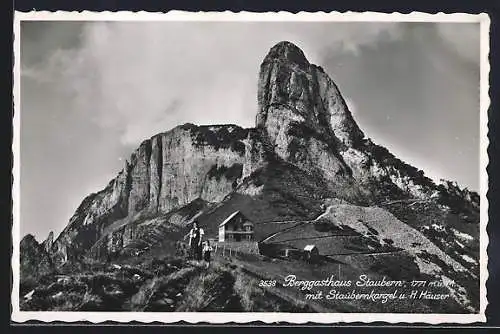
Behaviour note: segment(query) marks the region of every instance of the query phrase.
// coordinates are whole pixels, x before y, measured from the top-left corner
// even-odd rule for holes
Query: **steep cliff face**
[[[258,112],[256,122],[257,127],[266,127],[271,141],[275,142],[281,132],[277,120],[286,118],[287,123],[297,122],[329,140],[333,140],[338,144],[351,146],[365,136],[354,121],[336,85],[320,67],[310,64],[301,50],[291,42],[280,42],[271,49],[261,65],[258,88]]]
[[[233,183],[241,176],[241,172],[228,177],[208,173],[215,168],[224,169],[237,164],[242,165],[245,151],[245,147],[243,143],[247,131],[236,126],[206,126],[200,127],[190,124],[185,124],[166,133],[155,136],[149,140],[144,141],[136,152],[132,155],[129,174],[130,182],[130,188],[128,200],[128,214],[132,215],[147,210],[151,212],[168,212],[199,198],[209,201],[218,201],[233,189]]]
[[[59,264],[82,256],[104,235],[112,234],[115,229],[119,230],[126,243],[134,237],[133,228],[125,229],[120,228],[142,217],[149,217],[168,213],[197,199],[201,199],[208,202],[218,202],[235,189],[242,177],[244,161],[247,148],[245,142],[249,131],[233,125],[213,126],[197,126],[190,124],[185,124],[144,141],[134,153],[115,179],[111,181],[105,189],[86,198],[71,219],[68,225],[53,244],[49,248],[55,261]]]
[[[328,178],[332,179],[349,177],[350,171],[338,154],[338,148],[344,145],[349,145],[363,135],[351,119],[344,102],[337,92],[334,84],[324,73],[321,69],[309,63],[300,49],[289,42],[281,42],[274,46],[265,58],[260,69],[258,89],[258,112],[256,120],[256,127],[264,130],[265,136],[278,157],[306,169],[316,168]],[[334,133],[332,123],[337,127],[337,133]]]

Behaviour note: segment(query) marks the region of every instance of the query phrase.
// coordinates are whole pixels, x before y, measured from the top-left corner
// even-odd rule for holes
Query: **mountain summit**
[[[258,104],[257,127],[263,126],[268,120],[268,115],[272,113],[276,121],[283,117],[283,108],[287,110],[290,121],[300,122],[317,132],[328,136],[335,135],[343,144],[350,145],[362,139],[364,135],[355,122],[347,106],[336,85],[320,67],[309,64],[302,51],[292,43],[286,42],[281,42],[273,47],[262,63],[260,71],[258,89]]]
[[[281,41],[272,47],[264,59],[264,63],[265,63],[277,60],[298,65],[300,67],[305,68],[310,65],[305,56],[303,51],[293,43],[286,41]]]
[[[143,141],[118,174],[104,189],[85,198],[59,236],[54,241],[52,235],[38,248],[31,239],[27,248],[48,253],[52,265],[60,268],[89,258],[109,260],[151,253],[161,245],[162,253],[175,252],[175,242],[181,240],[194,218],[202,223],[208,235],[216,237],[220,223],[237,209],[256,224],[256,237],[261,245],[281,234],[268,223],[291,221],[326,222],[325,228],[315,224],[300,225],[303,230],[289,229],[289,240],[298,240],[306,232],[321,239],[323,248],[334,255],[360,246],[347,245],[340,252],[341,242],[329,238],[335,229],[347,229],[363,240],[360,244],[371,245],[365,252],[377,250],[381,253],[403,252],[413,271],[430,275],[429,268],[440,268],[434,274],[448,277],[456,272],[463,287],[478,274],[478,247],[479,197],[448,182],[437,186],[419,170],[398,159],[387,150],[368,139],[356,123],[337,86],[321,67],[309,63],[301,49],[289,42],[283,41],[272,47],[260,66],[258,85],[258,109],[255,128],[245,129],[235,125],[181,125]],[[476,308],[476,303],[461,301],[464,308]],[[32,277],[36,270],[26,270]],[[367,263],[359,260],[359,268]]]
[[[339,156],[340,152],[359,143],[365,137],[354,120],[343,99],[337,87],[321,68],[315,65],[311,65],[305,58],[303,52],[296,46],[288,42],[281,42],[273,47],[262,63],[260,70],[258,88],[258,112],[256,120],[256,127],[265,130],[265,136],[272,146],[279,157],[307,169],[314,167],[329,178],[349,175],[350,171],[344,160]]]

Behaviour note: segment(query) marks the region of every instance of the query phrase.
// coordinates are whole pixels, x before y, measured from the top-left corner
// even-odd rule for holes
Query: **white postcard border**
[[[462,324],[486,321],[485,311],[487,305],[486,282],[488,278],[488,257],[487,253],[488,237],[486,226],[488,222],[488,201],[486,196],[488,188],[488,176],[486,170],[488,163],[488,109],[490,104],[489,91],[489,48],[490,18],[486,13],[474,14],[458,13],[446,14],[441,12],[436,14],[417,12],[406,14],[399,13],[351,12],[342,13],[338,12],[300,12],[296,14],[282,11],[262,13],[240,12],[195,12],[171,11],[166,13],[136,12],[108,12],[74,11],[70,12],[58,11],[52,12],[35,10],[30,12],[14,12],[14,76],[13,93],[14,97],[13,138],[13,179],[12,198],[13,218],[12,235],[13,249],[11,263],[13,280],[11,298],[12,313],[11,320],[20,323],[32,320],[45,322],[60,321],[68,322],[85,321],[95,323],[110,321],[125,323],[129,321],[171,323],[182,321],[193,323],[207,322],[217,324],[234,322],[241,323],[260,321],[265,323],[286,322],[293,324],[303,324],[309,322],[328,324],[351,322],[369,323],[379,321],[393,324],[400,323],[417,323],[436,324],[453,323]],[[476,314],[411,314],[389,313],[270,313],[262,312],[250,313],[177,312],[171,313],[147,312],[28,312],[19,310],[19,283],[20,205],[20,78],[20,22],[29,20],[58,21],[248,21],[288,21],[387,22],[476,22],[480,24],[480,155],[480,312]]]

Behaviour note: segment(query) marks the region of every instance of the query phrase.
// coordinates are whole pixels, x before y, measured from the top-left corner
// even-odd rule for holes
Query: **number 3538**
[[[259,287],[275,287],[276,285],[276,280],[260,280],[259,285]]]

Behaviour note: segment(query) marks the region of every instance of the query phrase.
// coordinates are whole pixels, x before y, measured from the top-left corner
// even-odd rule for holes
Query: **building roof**
[[[226,224],[238,214],[240,213],[239,209],[238,211],[236,211],[226,218],[219,226],[220,227],[225,225]]]
[[[307,245],[304,247],[304,251],[310,251],[316,248],[318,248],[314,245]]]

